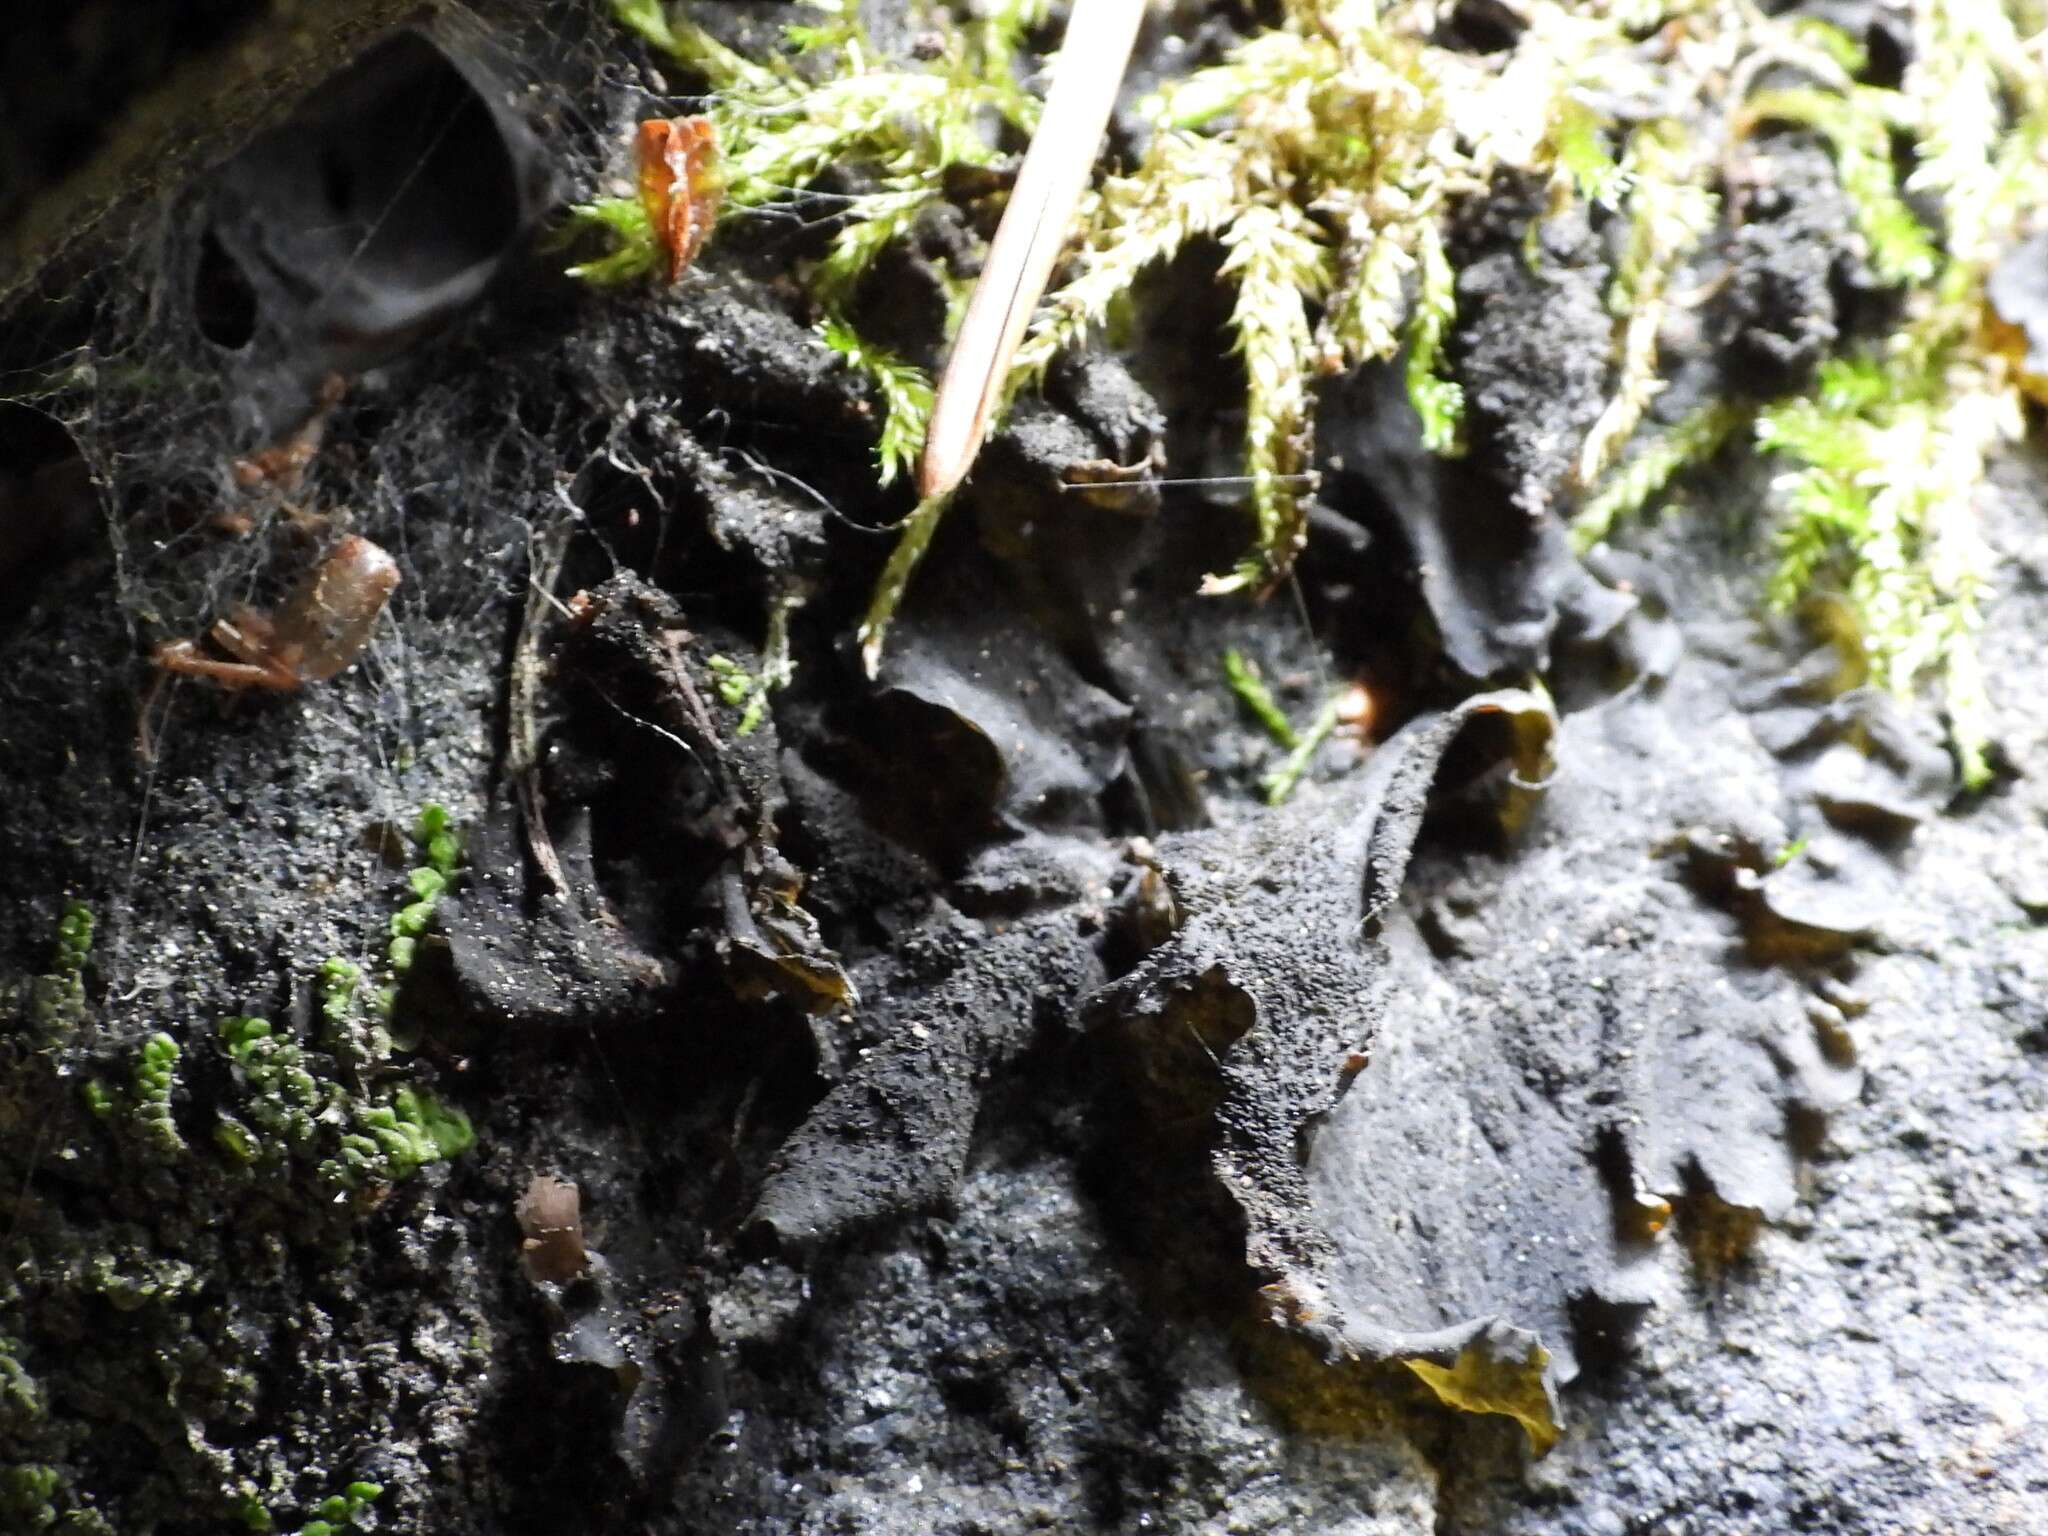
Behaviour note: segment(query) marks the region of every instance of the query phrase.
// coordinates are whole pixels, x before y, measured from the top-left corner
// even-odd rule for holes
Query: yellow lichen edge
[[[1416,1357],[1401,1362],[1446,1405],[1463,1412],[1503,1414],[1516,1420],[1527,1434],[1532,1452],[1539,1457],[1549,1453],[1561,1436],[1547,1379],[1550,1354],[1531,1336],[1525,1353],[1519,1360],[1499,1353],[1490,1334],[1467,1344],[1449,1367]]]
[[[1532,680],[1526,689],[1501,690],[1474,704],[1474,713],[1505,716],[1509,737],[1509,755],[1513,765],[1499,809],[1501,830],[1511,838],[1518,836],[1529,823],[1556,770],[1555,747],[1559,719],[1553,698],[1540,680]]]

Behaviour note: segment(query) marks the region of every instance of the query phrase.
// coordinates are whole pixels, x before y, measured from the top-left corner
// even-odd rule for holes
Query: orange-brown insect
[[[366,647],[373,627],[401,578],[390,554],[367,539],[352,535],[341,540],[272,617],[245,608],[212,626],[209,635],[232,660],[202,655],[197,641],[167,641],[154,652],[154,664],[169,671],[208,678],[229,689],[260,687],[283,692],[332,678],[351,665]]]
[[[718,152],[714,125],[705,117],[642,120],[638,133],[639,192],[647,217],[669,254],[669,281],[675,281],[701,248],[716,219],[722,195],[717,168]]]

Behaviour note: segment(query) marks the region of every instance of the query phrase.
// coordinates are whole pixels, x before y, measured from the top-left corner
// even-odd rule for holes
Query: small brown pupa
[[[536,1174],[513,1209],[524,1235],[520,1260],[529,1278],[536,1282],[564,1283],[582,1272],[588,1264],[580,1208],[580,1190],[575,1183],[547,1174]]]
[[[717,218],[722,192],[717,171],[718,152],[714,124],[705,117],[642,120],[638,131],[639,193],[646,215],[669,255],[668,281],[675,281],[698,252]]]

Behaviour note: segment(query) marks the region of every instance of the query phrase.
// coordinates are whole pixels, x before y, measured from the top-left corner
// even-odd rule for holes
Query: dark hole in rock
[[[251,394],[265,424],[273,428],[306,410],[311,384],[332,371],[354,372],[396,358],[478,298],[545,200],[549,177],[537,145],[521,121],[498,105],[499,88],[475,61],[454,58],[421,32],[403,32],[364,54],[308,97],[289,122],[258,139],[216,174],[194,296],[196,324],[209,339],[231,346],[262,331],[274,338],[252,360]]]
[[[25,405],[0,400],[0,629],[23,610],[49,577],[92,547],[98,530],[97,503],[87,465],[70,433],[47,412]]]
[[[1501,676],[1547,662],[1561,595],[1572,583],[1574,568],[1555,522],[1531,518],[1499,495],[1480,465],[1504,463],[1506,458],[1475,452],[1468,461],[1447,461],[1427,451],[1398,367],[1374,364],[1321,390],[1316,441],[1318,462],[1326,466],[1322,497],[1333,513],[1407,549],[1410,560],[1381,562],[1398,570],[1413,569],[1442,647],[1425,645],[1419,655],[1433,671],[1444,663],[1470,680]]]
[[[338,211],[350,209],[354,202],[355,178],[351,168],[337,151],[334,145],[323,146],[320,156],[320,167],[323,190],[329,204]]]
[[[204,339],[230,351],[238,351],[254,337],[258,311],[257,294],[245,274],[224,249],[217,235],[210,228],[203,237],[194,280],[192,304],[195,323]]]
[[[1633,1357],[1637,1332],[1648,1306],[1615,1300],[1589,1291],[1573,1297],[1568,1308],[1575,1353],[1581,1368],[1582,1380],[1591,1381],[1615,1379]]]
[[[1478,717],[1445,751],[1425,819],[1429,835],[1448,846],[1474,850],[1505,850],[1511,831],[1506,803],[1514,788],[1534,783],[1516,774],[1511,751],[1516,726],[1506,715]]]
[[[1900,85],[1913,51],[1912,25],[1908,7],[1883,0],[1798,0],[1795,4],[1766,7],[1832,26],[1867,50],[1868,64],[1859,76],[1865,84],[1893,90]]]
[[[1825,1153],[1829,1124],[1827,1114],[1818,1107],[1795,1104],[1788,1106],[1786,1113],[1787,1139],[1800,1157],[1810,1160],[1818,1159]]]
[[[1005,770],[1000,750],[970,722],[935,703],[901,690],[878,696],[850,726],[843,751],[829,754],[835,775],[853,787],[877,829],[946,869],[958,867],[974,844],[996,833],[994,810],[1002,792]],[[940,771],[912,772],[912,763],[946,764]]]

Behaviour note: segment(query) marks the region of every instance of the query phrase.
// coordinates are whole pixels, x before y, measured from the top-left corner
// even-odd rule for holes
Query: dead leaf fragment
[[[2020,385],[2036,399],[2048,401],[2048,233],[2042,233],[2013,248],[1992,271],[1987,286],[1994,343],[2014,360]]]

